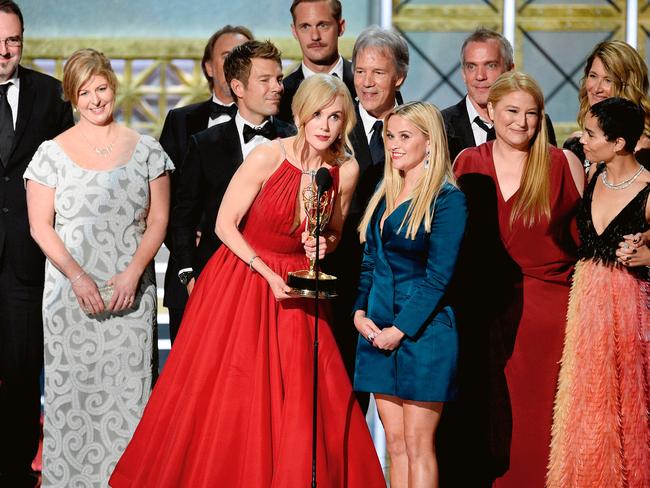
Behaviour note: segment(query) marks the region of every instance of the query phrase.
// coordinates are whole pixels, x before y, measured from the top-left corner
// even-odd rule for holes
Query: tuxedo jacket
[[[171,198],[170,209],[174,208],[176,195],[180,180],[180,175],[190,139],[192,135],[204,130],[208,127],[212,98],[205,101],[171,110],[166,117],[160,139],[161,145],[172,161],[176,169],[171,175]],[[187,290],[180,282],[178,278],[178,272],[180,268],[174,252],[170,226],[167,232],[165,243],[170,252],[164,286],[164,305],[173,308],[183,308],[187,300]]]
[[[13,145],[6,167],[0,164],[0,262],[13,267],[15,273],[20,279],[36,284],[43,283],[45,256],[30,235],[23,175],[35,152],[42,142],[53,139],[62,132],[74,125],[71,107],[69,103],[63,101],[60,82],[50,76],[19,66],[18,76],[20,80],[18,110]]]
[[[221,243],[215,232],[215,224],[218,211],[226,189],[233,175],[243,161],[243,154],[235,120],[230,121],[211,127],[191,136],[187,154],[183,163],[176,195],[176,202],[172,210],[170,224],[174,252],[180,269],[191,267],[197,276]],[[278,137],[285,137],[295,134],[295,127],[274,118],[272,122],[276,129]],[[196,245],[196,232],[197,226],[201,232],[200,242]]]
[[[301,64],[296,70],[283,79],[284,92],[281,101],[279,113],[277,118],[288,123],[293,123],[293,117],[291,109],[292,100],[299,86],[304,79],[302,65]],[[343,61],[343,81],[349,90],[353,100],[357,97],[354,86],[354,80],[351,62],[345,59]]]
[[[471,124],[467,110],[466,101],[466,97],[463,97],[458,103],[447,108],[442,111],[442,115],[444,120],[446,130],[451,161],[453,162],[458,154],[465,148],[476,146]],[[553,145],[557,144],[553,126],[550,117],[546,113],[546,120],[548,133],[549,143]]]

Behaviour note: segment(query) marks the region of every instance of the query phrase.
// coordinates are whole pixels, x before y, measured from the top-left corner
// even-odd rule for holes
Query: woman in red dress
[[[549,450],[554,395],[562,347],[570,277],[576,259],[575,244],[570,228],[584,184],[584,173],[578,160],[572,153],[548,145],[542,91],[530,76],[510,71],[496,80],[490,91],[488,109],[496,130],[496,140],[462,152],[456,159],[454,171],[468,200],[469,214],[467,241],[473,240],[477,253],[470,279],[483,283],[481,303],[495,304],[472,327],[489,327],[489,362],[492,374],[489,420],[493,447],[501,443],[505,473],[495,481],[495,487],[540,488],[544,486]],[[505,263],[500,269],[493,266],[498,262]],[[492,223],[495,230],[490,234],[487,230]]]
[[[174,347],[133,438],[109,481],[114,488],[307,487],[311,479],[313,327],[314,300],[290,297],[285,280],[289,271],[304,269],[315,252],[314,239],[301,243],[305,222],[301,190],[312,182],[314,171],[324,166],[331,172],[336,199],[330,225],[320,243],[321,256],[334,249],[358,174],[358,166],[349,153],[348,135],[355,122],[352,100],[344,84],[335,77],[317,74],[302,83],[292,103],[299,135],[263,145],[253,151],[235,174],[224,197],[217,220],[216,231],[223,243],[201,274],[192,293]],[[317,482],[319,487],[385,487],[384,480],[374,447],[326,319],[320,327],[317,458]],[[323,304],[320,317],[329,317],[328,304]]]

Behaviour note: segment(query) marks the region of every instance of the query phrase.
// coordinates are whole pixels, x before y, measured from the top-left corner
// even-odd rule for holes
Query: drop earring
[[[431,151],[427,150],[424,162],[424,167],[426,170],[429,166],[430,162],[429,156],[430,158],[430,152]]]

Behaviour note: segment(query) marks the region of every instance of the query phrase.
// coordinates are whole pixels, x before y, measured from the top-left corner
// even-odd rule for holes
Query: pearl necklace
[[[628,179],[616,184],[610,183],[607,179],[606,174],[607,176],[607,171],[605,168],[601,174],[601,178],[604,185],[608,188],[612,190],[621,190],[627,188],[632,185],[632,184],[645,169],[644,166],[640,166],[637,172]]]

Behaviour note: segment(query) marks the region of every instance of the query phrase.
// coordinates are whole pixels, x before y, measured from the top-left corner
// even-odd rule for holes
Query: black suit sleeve
[[[196,248],[196,231],[202,212],[201,198],[203,181],[201,165],[201,157],[199,147],[196,138],[192,135],[182,167],[174,204],[171,214],[171,230],[173,250],[180,269],[192,267]]]
[[[68,129],[74,126],[74,120],[71,106],[69,102],[64,102],[62,108],[59,126],[59,133],[63,132]]]
[[[179,155],[179,145],[175,135],[177,131],[176,128],[175,114],[173,110],[168,113],[168,115],[165,120],[159,141],[161,145],[176,167],[180,167],[181,161],[178,160],[185,155]]]

